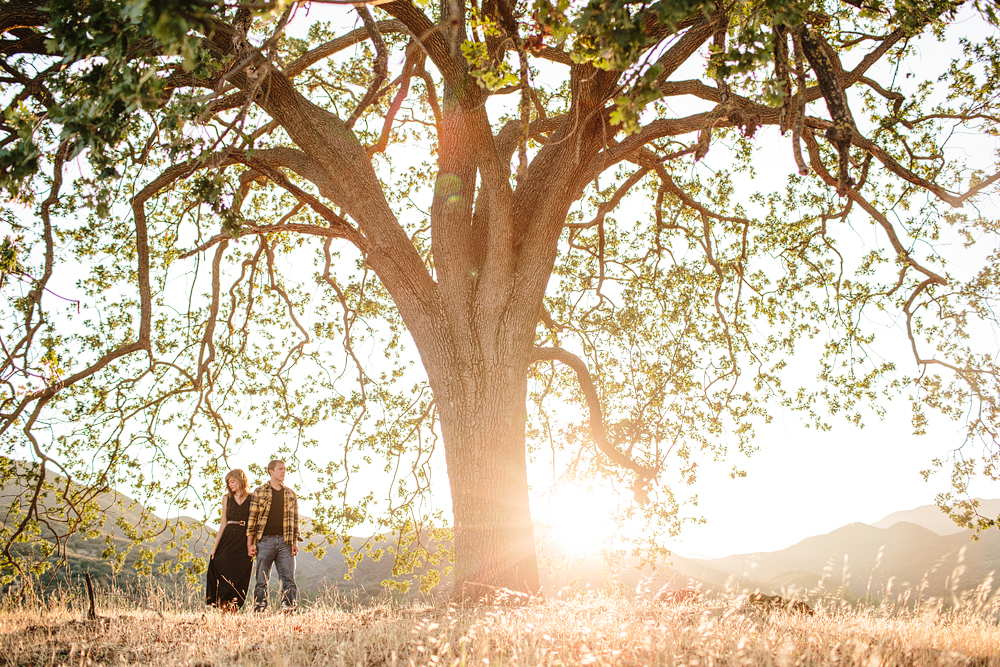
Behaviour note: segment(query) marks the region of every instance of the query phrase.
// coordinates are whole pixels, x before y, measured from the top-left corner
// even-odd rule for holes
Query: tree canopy
[[[92,529],[95,493],[112,488],[185,508],[217,497],[228,462],[260,440],[310,476],[316,531],[337,537],[374,522],[413,545],[453,535],[456,592],[473,598],[505,588],[535,592],[539,579],[529,504],[530,466],[542,462],[555,478],[603,476],[634,499],[622,512],[645,527],[634,546],[654,547],[680,524],[676,485],[693,482],[700,457],[724,458],[731,446],[752,453],[755,430],[778,410],[796,410],[819,429],[841,416],[858,423],[880,414],[889,395],[909,399],[917,434],[939,413],[965,424],[966,441],[941,445],[954,490],[939,499],[961,522],[986,527],[964,494],[971,474],[997,475],[996,297],[1000,265],[989,199],[997,190],[998,62],[993,3],[932,0],[526,1],[402,0],[340,9],[317,21],[322,3],[176,0],[21,0],[0,6],[3,122],[0,126],[0,183],[7,195],[0,287],[4,291],[0,407],[4,484],[18,476],[28,489],[7,507],[2,532],[7,562],[23,568],[21,543],[42,532],[52,550],[68,532]],[[443,449],[453,507],[446,513],[425,504],[435,452]],[[934,72],[918,57],[935,43],[945,53]],[[368,467],[386,478],[388,494],[369,487]],[[445,552],[417,553],[437,563]]]

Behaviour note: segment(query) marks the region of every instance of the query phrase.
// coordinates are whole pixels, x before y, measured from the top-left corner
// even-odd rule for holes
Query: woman
[[[225,480],[228,492],[222,499],[221,522],[210,556],[206,590],[206,603],[213,606],[219,606],[223,611],[235,613],[246,599],[252,568],[252,558],[248,555],[246,529],[250,507],[250,495],[247,477],[242,469],[234,469],[227,474]]]

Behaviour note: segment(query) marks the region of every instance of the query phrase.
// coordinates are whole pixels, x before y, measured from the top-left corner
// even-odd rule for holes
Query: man
[[[297,499],[293,491],[283,484],[286,468],[284,460],[273,460],[268,464],[269,482],[255,490],[251,500],[249,520],[247,526],[247,546],[249,555],[257,558],[256,582],[254,590],[254,611],[261,612],[267,609],[267,589],[272,563],[276,567],[282,586],[281,609],[291,611],[296,607],[297,587],[294,581],[295,557],[298,552],[297,543],[300,539]]]

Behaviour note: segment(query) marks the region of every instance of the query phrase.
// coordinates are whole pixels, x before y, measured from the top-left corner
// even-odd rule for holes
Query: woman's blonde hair
[[[227,494],[231,497],[235,495],[229,488],[228,483],[230,479],[235,479],[237,482],[240,490],[243,495],[249,495],[250,493],[248,481],[246,474],[242,469],[233,469],[225,476],[224,481]]]

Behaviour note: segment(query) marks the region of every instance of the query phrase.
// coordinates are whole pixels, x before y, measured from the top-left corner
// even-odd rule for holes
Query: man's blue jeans
[[[296,606],[297,587],[294,581],[295,561],[291,551],[291,545],[285,543],[282,536],[263,536],[256,544],[257,548],[257,559],[256,582],[254,590],[255,610],[262,610],[267,608],[267,590],[272,564],[276,567],[282,588],[282,606]]]

